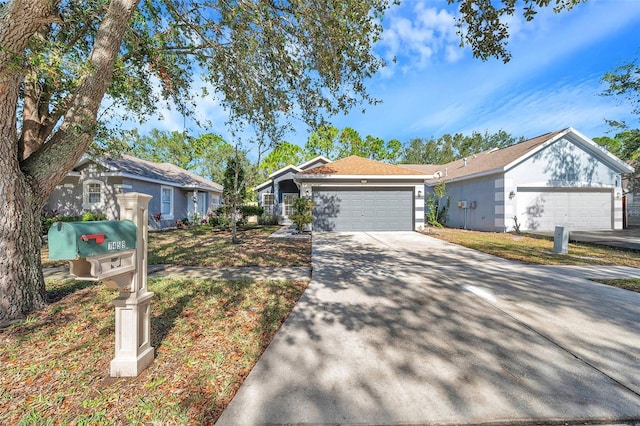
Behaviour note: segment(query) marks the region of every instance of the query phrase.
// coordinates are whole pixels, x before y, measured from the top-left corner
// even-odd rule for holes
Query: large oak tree
[[[390,0],[256,0],[252,1],[180,0],[11,0],[0,3],[0,210],[0,323],[17,319],[47,304],[40,262],[40,213],[53,189],[75,165],[102,127],[98,116],[110,112],[113,104],[143,118],[153,111],[159,100],[169,98],[188,113],[193,73],[203,70],[210,91],[229,111],[231,124],[246,123],[263,135],[280,134],[278,130],[295,116],[315,127],[326,116],[351,109],[356,104],[372,101],[365,89],[364,80],[373,75],[382,64],[371,51],[381,32],[380,19]],[[516,12],[516,0],[486,1],[448,0],[461,6],[461,34],[477,56],[509,59],[505,44],[508,34],[503,18]],[[530,18],[537,7],[547,6],[550,0],[521,0],[525,17]],[[555,0],[560,10],[580,0]],[[157,81],[162,90],[154,90]]]

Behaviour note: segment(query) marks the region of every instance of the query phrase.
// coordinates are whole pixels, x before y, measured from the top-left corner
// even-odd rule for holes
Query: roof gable
[[[298,175],[312,176],[333,175],[349,175],[386,176],[415,176],[423,174],[417,171],[402,167],[360,157],[353,155],[321,166],[300,172]]]
[[[288,165],[270,174],[269,177],[272,180],[281,175],[290,172],[296,173],[301,171],[301,169],[296,166],[290,165]]]
[[[306,170],[320,166],[331,162],[332,161],[328,159],[323,156],[318,156],[298,166],[299,170]]]
[[[516,166],[548,146],[563,138],[567,138],[571,142],[581,147],[620,173],[628,173],[630,166],[620,160],[588,138],[572,128],[568,128],[558,131],[550,132],[505,148],[490,150],[442,165],[438,168],[432,181],[443,178],[449,180],[461,180],[481,175],[506,171]]]

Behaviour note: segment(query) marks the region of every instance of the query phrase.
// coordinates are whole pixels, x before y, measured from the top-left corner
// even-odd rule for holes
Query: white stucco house
[[[425,183],[425,191],[431,192],[438,182],[444,181],[450,204],[446,226],[469,229],[502,232],[514,230],[517,221],[521,230],[553,230],[557,224],[573,230],[596,229],[621,229],[623,225],[622,189],[622,175],[632,173],[634,169],[584,135],[572,128],[545,134],[505,148],[487,151],[443,165],[402,165],[432,175]]]

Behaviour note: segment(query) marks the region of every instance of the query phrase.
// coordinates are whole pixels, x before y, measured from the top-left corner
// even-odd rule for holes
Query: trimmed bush
[[[260,206],[250,205],[242,205],[239,209],[243,217],[256,216],[260,216],[264,214],[264,208]]]

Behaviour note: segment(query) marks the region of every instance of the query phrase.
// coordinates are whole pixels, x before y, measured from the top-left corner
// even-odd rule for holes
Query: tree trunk
[[[40,206],[36,203],[32,192],[19,171],[11,173],[6,173],[7,165],[3,160],[0,169],[0,192],[4,194],[13,194],[7,199],[3,199],[0,210],[0,324],[13,320],[24,318],[29,312],[46,307],[46,294],[40,259],[41,249],[40,233],[41,229],[40,216]]]
[[[139,0],[112,0],[98,30],[89,60],[91,66],[80,82],[58,130],[45,141],[40,132],[24,132],[20,139],[17,133],[17,112],[20,86],[23,81],[23,69],[12,64],[24,51],[28,40],[38,29],[52,21],[53,7],[58,2],[47,0],[12,0],[0,10],[0,80],[0,189],[0,325],[21,318],[30,312],[46,306],[46,296],[40,258],[41,210],[54,188],[73,167],[80,158],[93,138],[98,108],[111,80],[115,60],[122,40]],[[34,151],[27,157],[24,153]]]
[[[17,136],[14,110],[1,103],[0,116],[0,192],[3,196],[0,200],[0,325],[9,321],[22,318],[30,311],[42,308],[46,305],[46,299],[44,281],[41,269],[40,252],[41,247],[40,236],[41,229],[40,218],[40,206],[31,186],[20,169],[15,143]],[[10,87],[8,95],[15,94],[20,86],[14,82]]]

